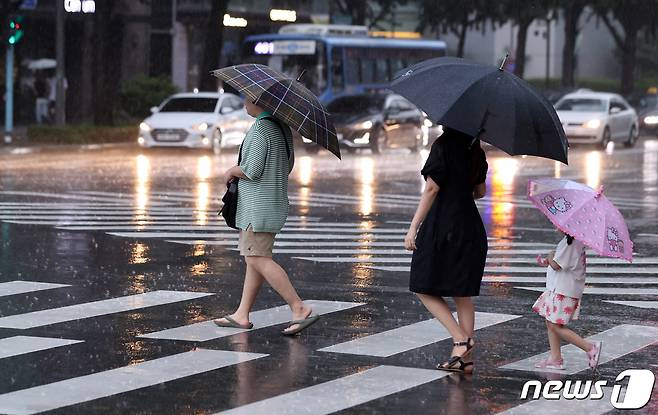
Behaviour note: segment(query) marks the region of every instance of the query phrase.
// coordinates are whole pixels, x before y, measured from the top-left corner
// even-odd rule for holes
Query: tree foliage
[[[373,1],[357,0],[330,0],[330,5],[333,10],[338,12],[342,15],[351,18],[351,24],[358,25],[365,25],[369,27],[377,27],[381,21],[391,17],[396,7],[407,3],[407,0],[377,0]]]

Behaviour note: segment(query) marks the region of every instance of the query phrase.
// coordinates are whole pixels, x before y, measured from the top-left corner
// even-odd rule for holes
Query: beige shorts
[[[241,255],[244,256],[253,256],[272,257],[272,251],[276,234],[264,232],[253,232],[251,226],[246,230],[240,230],[238,247]]]

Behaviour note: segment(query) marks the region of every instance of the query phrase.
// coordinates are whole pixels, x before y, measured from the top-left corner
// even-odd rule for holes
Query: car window
[[[565,98],[559,102],[556,106],[556,110],[561,111],[572,111],[595,112],[602,112],[606,111],[606,106],[605,101],[601,99],[591,98]]]
[[[167,101],[160,110],[160,112],[189,112],[212,113],[215,111],[218,99],[216,98],[190,97],[181,97],[179,98],[173,98]]]
[[[242,108],[243,106],[242,102],[238,99],[234,97],[226,97],[225,98],[222,102],[221,109],[224,112],[235,111]]]
[[[355,96],[346,96],[338,98],[332,101],[327,105],[327,109],[330,113],[341,114],[345,114],[350,113],[357,114],[361,113],[374,114],[381,112],[384,102],[384,97],[377,95],[357,95]]]
[[[611,99],[610,110],[612,110],[613,108],[617,108],[620,110],[618,111],[623,111],[627,109],[627,108],[620,100],[614,99],[612,101]]]

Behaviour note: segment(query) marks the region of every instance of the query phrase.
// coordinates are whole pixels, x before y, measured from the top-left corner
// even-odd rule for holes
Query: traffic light
[[[23,16],[19,15],[10,16],[9,23],[8,43],[12,45],[16,45],[20,41],[24,34],[23,23]]]

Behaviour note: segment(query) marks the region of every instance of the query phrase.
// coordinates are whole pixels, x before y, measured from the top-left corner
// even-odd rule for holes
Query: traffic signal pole
[[[10,43],[7,47],[6,64],[6,79],[5,83],[6,87],[5,98],[5,123],[4,144],[11,144],[12,140],[13,122],[13,81],[14,59],[14,45]]]

